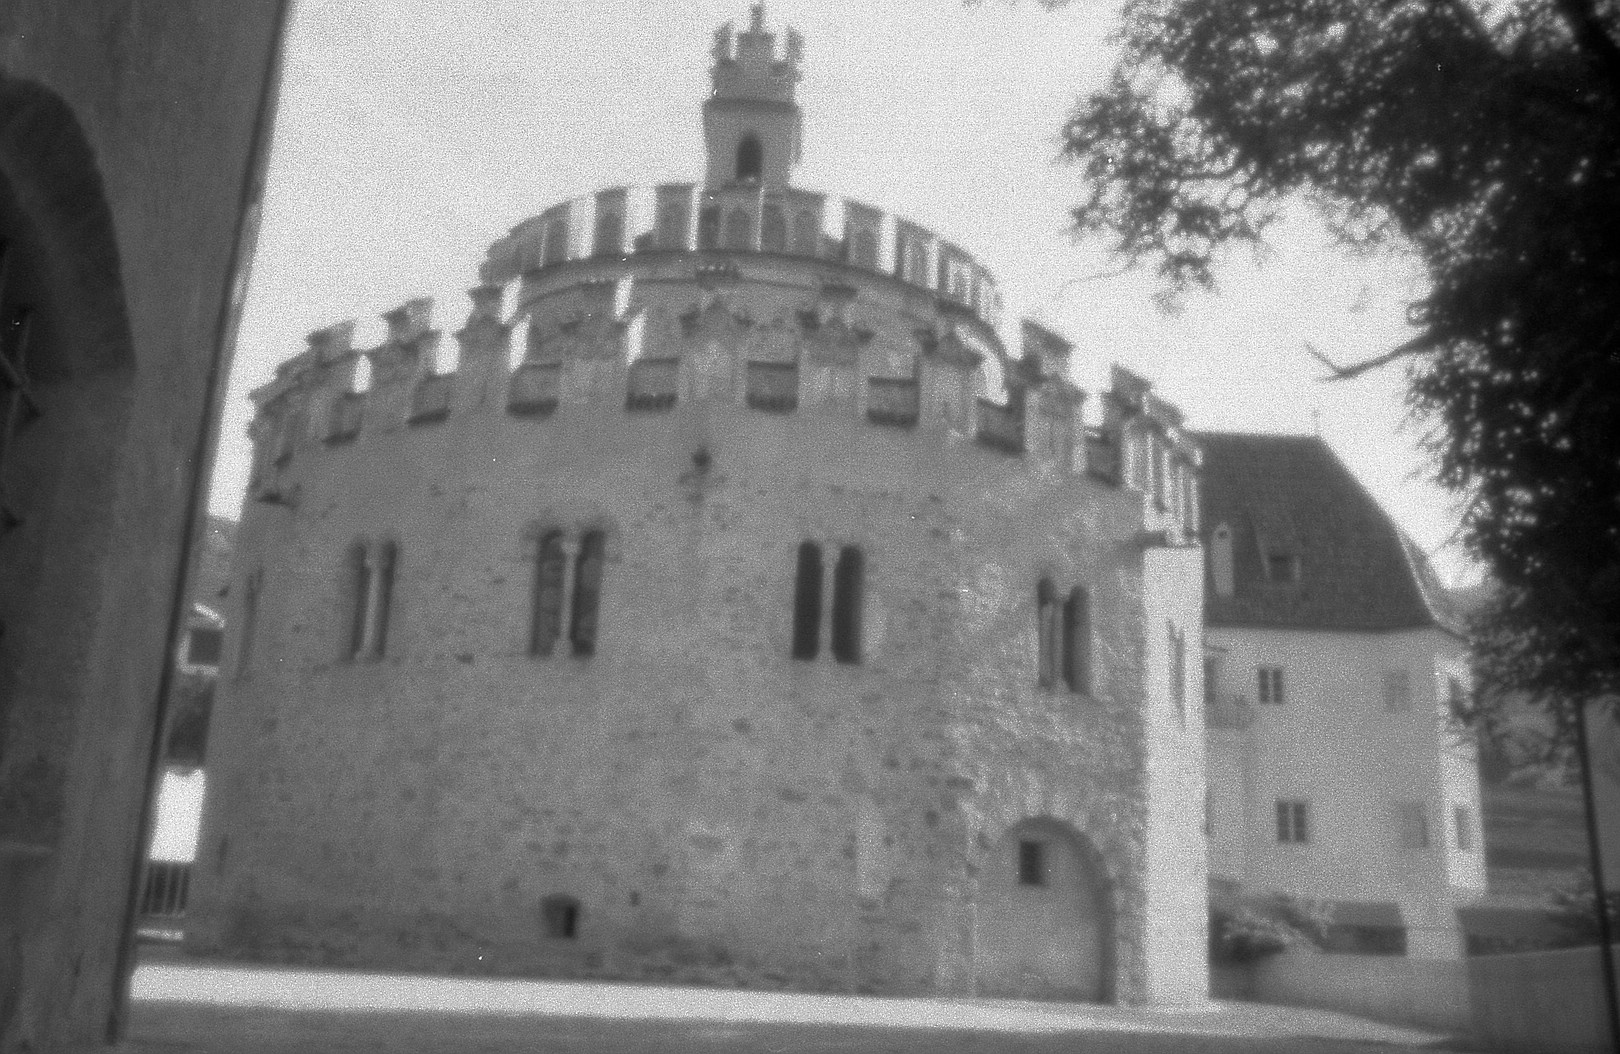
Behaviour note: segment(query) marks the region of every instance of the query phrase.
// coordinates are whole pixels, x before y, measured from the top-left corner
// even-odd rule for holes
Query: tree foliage
[[[1226,249],[1259,240],[1292,201],[1312,202],[1349,246],[1398,245],[1415,253],[1427,267],[1428,293],[1408,308],[1413,338],[1373,360],[1333,369],[1342,378],[1391,361],[1410,366],[1410,403],[1429,427],[1441,482],[1467,497],[1462,537],[1498,581],[1496,600],[1478,635],[1485,672],[1501,685],[1570,703],[1620,691],[1620,246],[1620,0],[1125,0],[1116,40],[1120,56],[1102,88],[1080,103],[1065,128],[1065,150],[1084,174],[1087,193],[1073,213],[1080,234],[1105,238],[1126,264],[1154,266],[1170,288],[1210,284]]]

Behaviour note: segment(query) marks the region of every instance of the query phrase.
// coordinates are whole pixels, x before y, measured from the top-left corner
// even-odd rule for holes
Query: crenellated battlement
[[[353,349],[351,321],[312,332],[306,350],[278,368],[275,380],[256,391],[254,495],[266,501],[291,501],[303,462],[358,439],[466,421],[469,428],[494,428],[493,418],[563,425],[575,415],[659,414],[702,403],[727,403],[765,414],[833,413],[860,427],[904,430],[984,447],[1039,471],[1081,476],[1142,493],[1150,529],[1171,545],[1192,536],[1198,454],[1175,407],[1157,397],[1146,380],[1116,366],[1096,428],[1082,419],[1086,394],[1068,379],[1071,343],[1037,323],[1023,322],[1019,355],[1009,355],[976,315],[887,279],[851,284],[837,270],[810,281],[797,261],[776,274],[734,267],[718,272],[695,259],[646,259],[637,267],[597,262],[548,272],[546,282],[525,286],[519,304],[503,320],[501,286],[481,285],[469,291],[471,309],[456,338],[461,356],[454,371],[436,372],[432,352],[440,339],[429,300],[417,299],[383,315],[388,335],[375,349]],[[361,360],[370,364],[370,386],[356,384]]]
[[[586,260],[617,261],[658,253],[780,254],[844,265],[855,270],[887,275],[963,309],[993,328],[1000,323],[1002,301],[992,274],[958,246],[915,223],[866,204],[793,187],[748,183],[700,188],[693,184],[665,184],[652,187],[615,187],[563,201],[514,226],[507,235],[490,246],[479,273],[484,283],[500,285],[564,264]]]
[[[715,30],[712,51],[713,95],[717,98],[765,99],[786,103],[793,102],[794,86],[800,78],[799,66],[803,56],[803,38],[791,27],[787,28],[785,46],[779,55],[776,48],[776,35],[765,28],[764,5],[755,3],[751,8],[749,28],[733,36],[733,24],[727,22]]]

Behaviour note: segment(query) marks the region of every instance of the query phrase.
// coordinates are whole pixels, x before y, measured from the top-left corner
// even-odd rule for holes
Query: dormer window
[[[763,148],[757,136],[748,133],[739,141],[736,152],[735,178],[739,181],[750,181],[757,182],[761,180],[763,171]]]
[[[1287,551],[1271,550],[1265,554],[1265,567],[1268,580],[1274,583],[1296,583],[1299,579],[1299,562],[1297,556]]]

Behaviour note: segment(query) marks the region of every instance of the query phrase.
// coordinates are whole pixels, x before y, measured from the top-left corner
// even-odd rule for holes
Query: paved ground
[[[1416,1046],[1453,1050],[1438,1035],[1386,1026],[1335,1013],[1222,1002],[1196,1009],[1161,1011],[999,1000],[911,999],[800,995],[624,984],[446,978],[146,961],[135,972],[129,1049],[134,1054],[511,1054],[558,1051],[669,1052],[728,1051],[982,1054],[1239,1054],[1391,1054]]]

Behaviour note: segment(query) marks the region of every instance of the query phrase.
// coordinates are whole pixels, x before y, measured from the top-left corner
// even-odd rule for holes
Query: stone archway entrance
[[[1068,825],[1049,818],[1026,820],[1008,830],[988,855],[981,877],[976,929],[976,965],[979,993],[988,995],[1104,1002],[1113,998],[1113,908],[1106,870],[1092,843]]]

